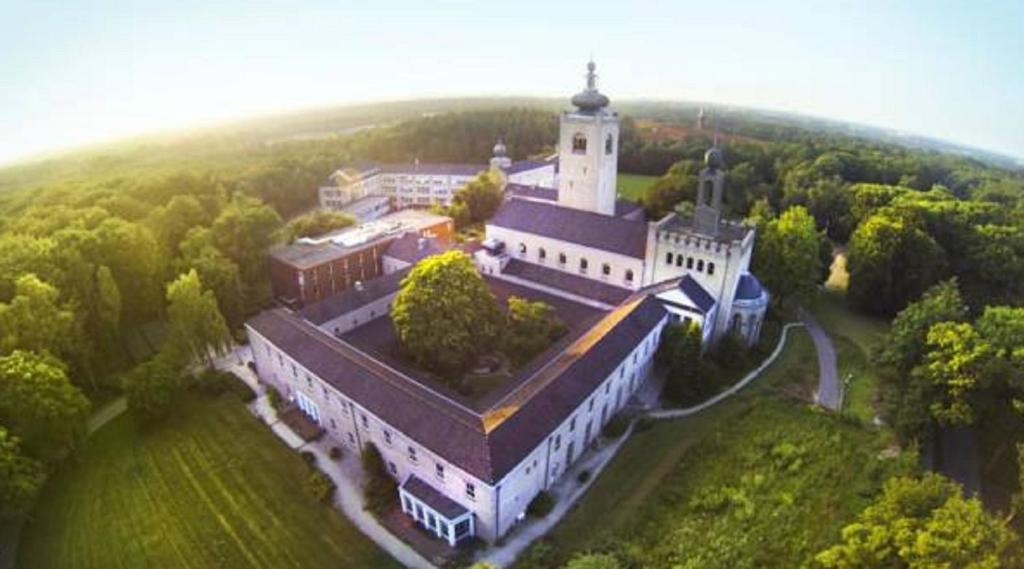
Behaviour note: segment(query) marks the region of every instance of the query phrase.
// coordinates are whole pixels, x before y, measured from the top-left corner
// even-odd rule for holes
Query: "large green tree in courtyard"
[[[403,281],[392,307],[391,318],[403,347],[416,364],[445,376],[454,376],[471,364],[479,354],[495,348],[503,318],[493,295],[467,255],[460,251],[449,251],[428,258],[417,264]]]
[[[821,280],[822,269],[820,251],[821,238],[816,229],[815,220],[804,207],[790,207],[777,218],[765,223],[754,257],[754,270],[777,299],[782,302],[792,299],[797,301],[807,298]]]

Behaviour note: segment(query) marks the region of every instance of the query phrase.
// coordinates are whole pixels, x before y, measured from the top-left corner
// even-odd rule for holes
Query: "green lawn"
[[[76,464],[69,464],[49,483],[22,540],[19,568],[106,569],[144,567],[202,568],[213,567],[390,567],[396,564],[336,511],[309,499],[300,486],[307,468],[300,457],[277,439],[229,394],[216,399],[190,395],[171,420],[157,428],[141,432],[129,414],[118,418],[88,440]]]
[[[519,562],[520,568],[559,565],[576,553],[591,550],[609,550],[628,562],[626,566],[733,567],[802,567],[814,553],[838,537],[840,529],[869,501],[889,474],[909,468],[907,461],[879,459],[883,441],[878,433],[814,410],[796,396],[817,373],[813,346],[805,331],[794,331],[781,358],[743,394],[695,417],[658,423],[634,434],[584,498],[544,541],[534,546]]]
[[[619,196],[632,200],[636,200],[642,197],[647,189],[659,177],[653,176],[619,173],[617,177],[617,189]]]

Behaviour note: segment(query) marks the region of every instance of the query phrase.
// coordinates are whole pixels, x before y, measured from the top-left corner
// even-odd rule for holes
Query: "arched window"
[[[520,243],[519,246],[519,253],[524,256],[527,252],[527,247],[525,243]]]
[[[628,282],[633,282],[634,276],[634,274],[632,270],[626,270],[625,275],[625,280]]]
[[[684,257],[682,255],[678,255],[676,259],[676,266],[680,268],[683,264]]]
[[[563,265],[567,262],[567,256],[563,253],[559,253],[559,263]]]
[[[611,271],[611,269],[610,264],[606,263],[605,262],[602,266],[602,273],[605,277],[606,276],[610,275]]]
[[[613,152],[614,143],[612,134],[608,134],[605,143],[605,154],[612,154]]]
[[[715,265],[713,262],[709,262],[707,268],[707,274],[710,275],[714,275]]]
[[[697,266],[697,270],[700,272],[703,272],[704,268],[704,261],[702,260],[698,260]]]
[[[581,258],[580,261],[580,271],[585,274],[588,268],[588,262],[586,258]]]
[[[539,248],[538,253],[538,258],[542,263],[546,258],[546,250],[543,248]]]
[[[573,153],[580,154],[586,154],[587,148],[587,141],[586,136],[582,133],[577,132],[573,136],[573,144],[572,149]]]
[[[693,264],[694,259],[692,257],[688,257],[687,260],[687,269],[693,269],[694,263]]]
[[[671,265],[673,261],[673,253],[669,252],[666,255],[666,264],[667,264]]]

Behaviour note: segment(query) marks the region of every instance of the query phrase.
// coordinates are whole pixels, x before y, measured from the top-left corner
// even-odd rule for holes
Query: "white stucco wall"
[[[477,535],[491,542],[508,531],[536,494],[552,485],[566,472],[569,447],[573,449],[575,461],[586,449],[588,440],[593,441],[604,425],[628,400],[649,374],[665,317],[579,407],[565,417],[564,421],[497,484],[490,485],[472,476],[382,420],[307,370],[252,329],[247,329],[259,376],[278,389],[285,398],[294,399],[299,392],[317,405],[321,424],[332,439],[355,452],[370,441],[376,445],[400,483],[413,473],[475,514]],[[467,495],[467,483],[475,487],[475,499]],[[416,448],[416,460],[410,458],[409,446]],[[438,477],[436,465],[442,465],[444,476]]]
[[[550,164],[537,168],[509,175],[507,180],[511,183],[549,188],[556,187],[556,176],[554,162]]]
[[[608,283],[616,286],[634,289],[640,288],[643,284],[644,260],[584,246],[492,225],[486,225],[486,237],[500,240],[505,243],[507,253],[513,258]],[[580,259],[587,259],[588,267],[585,273],[580,271]],[[633,279],[630,283],[624,279],[628,270],[633,270]],[[610,268],[610,276],[603,275],[602,266],[607,263]],[[559,253],[564,253],[567,259],[564,265],[559,263]],[[538,253],[542,247],[546,252],[546,258],[541,260]],[[520,244],[526,246],[526,253],[521,253]]]
[[[606,110],[591,114],[565,112],[560,116],[558,195],[559,205],[596,212],[606,215],[614,215],[617,189],[617,161],[619,142],[619,120],[617,114]],[[573,140],[577,133],[582,134],[587,140],[586,153],[573,152]],[[612,137],[612,148],[610,153],[606,152],[606,139]]]

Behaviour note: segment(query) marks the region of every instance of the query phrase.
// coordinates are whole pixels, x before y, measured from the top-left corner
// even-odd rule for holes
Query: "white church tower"
[[[558,205],[612,216],[615,212],[617,181],[617,162],[619,138],[619,115],[608,109],[609,98],[597,91],[594,61],[588,64],[587,83],[586,88],[572,98],[572,103],[577,109],[563,112],[560,118]]]

